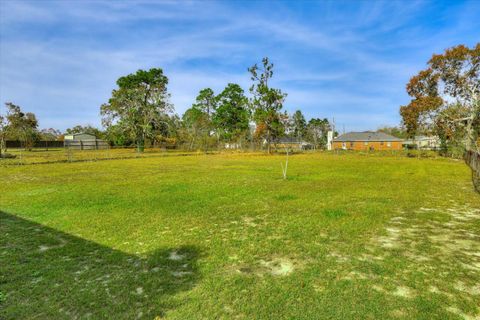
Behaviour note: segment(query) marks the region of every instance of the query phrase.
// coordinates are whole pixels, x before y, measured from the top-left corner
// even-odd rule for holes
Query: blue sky
[[[15,1],[1,0],[0,5],[0,103],[11,101],[37,114],[42,128],[53,127],[63,130],[78,124],[100,126],[99,106],[107,101],[118,77],[142,69],[161,67],[170,80],[168,88],[177,113],[181,114],[190,106],[200,89],[211,86],[218,94],[228,82],[239,83],[247,92],[250,82],[247,68],[266,55],[275,63],[274,85],[289,94],[284,107],[291,112],[300,108],[307,117],[335,117],[337,126],[345,126],[346,131],[376,129],[382,125],[397,125],[400,121],[398,107],[409,102],[404,87],[409,78],[422,68],[433,53],[439,53],[446,48],[462,43],[471,46],[480,41],[480,1],[323,1],[319,2],[285,1],[199,1],[164,1],[160,2],[116,1],[105,2],[97,1]]]

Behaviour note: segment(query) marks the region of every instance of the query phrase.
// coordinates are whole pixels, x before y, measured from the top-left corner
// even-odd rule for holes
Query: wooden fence
[[[465,161],[470,167],[472,171],[472,180],[476,191],[480,193],[480,154],[476,152],[472,151],[467,151],[465,154]]]
[[[32,148],[41,148],[45,149],[54,148],[63,148],[64,146],[64,142],[62,141],[35,141],[32,146]],[[6,141],[5,141],[7,150],[8,149],[13,149],[24,148],[24,144],[22,141],[14,140],[8,140]]]

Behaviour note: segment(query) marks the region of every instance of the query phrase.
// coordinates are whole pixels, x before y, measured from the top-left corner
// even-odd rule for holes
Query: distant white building
[[[103,140],[97,139],[95,135],[90,134],[86,133],[77,133],[64,136],[64,146],[69,149],[90,150],[107,149],[109,146],[107,142]]]
[[[79,141],[92,140],[96,140],[96,139],[95,135],[90,134],[86,133],[77,133],[73,134],[65,135],[64,138],[65,141],[69,140],[70,141]]]
[[[416,135],[414,139],[406,140],[404,141],[403,145],[408,147],[409,146],[416,146],[417,149],[422,150],[438,150],[440,147],[440,140],[438,136],[427,136],[421,135],[423,136],[417,136]]]

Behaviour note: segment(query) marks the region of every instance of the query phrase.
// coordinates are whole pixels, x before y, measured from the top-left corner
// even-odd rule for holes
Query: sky
[[[400,125],[399,106],[410,102],[404,88],[410,77],[423,68],[433,53],[440,53],[446,48],[461,44],[472,46],[480,41],[480,1],[254,1],[24,1],[0,0],[0,112],[5,113],[4,102],[12,102],[37,115],[41,128],[54,128],[62,130],[77,125],[101,126],[100,105],[108,101],[119,77],[132,73],[139,69],[162,68],[169,81],[168,88],[176,113],[181,114],[192,105],[199,90],[210,86],[217,94],[229,83],[239,83],[247,93],[251,83],[247,68],[267,57],[274,63],[273,87],[279,88],[288,94],[284,106],[288,113],[300,109],[307,118],[335,118],[337,128],[348,131],[375,130],[383,125]]]

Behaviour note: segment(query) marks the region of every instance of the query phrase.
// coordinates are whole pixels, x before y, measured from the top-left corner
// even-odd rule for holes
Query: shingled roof
[[[373,132],[367,131],[365,132],[350,132],[342,135],[334,139],[334,141],[342,142],[361,141],[387,141],[385,142],[394,141],[402,141],[404,140],[387,134],[382,132]]]

